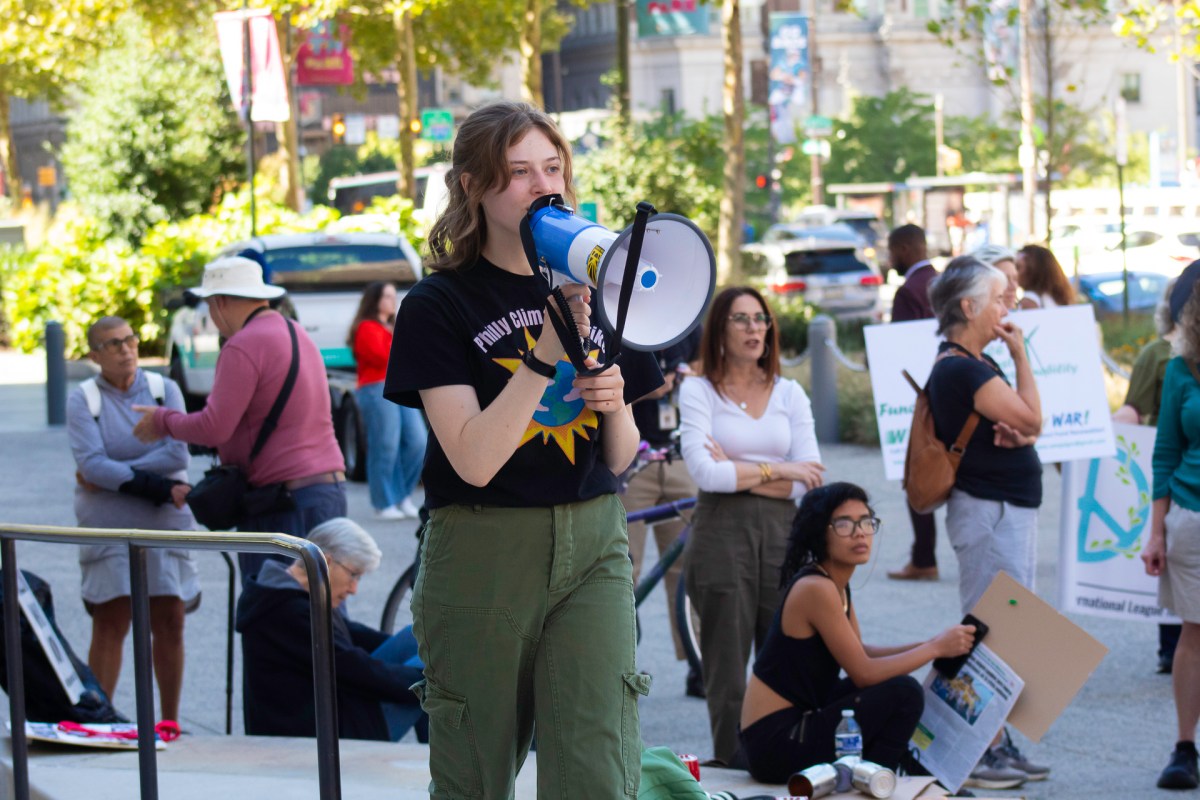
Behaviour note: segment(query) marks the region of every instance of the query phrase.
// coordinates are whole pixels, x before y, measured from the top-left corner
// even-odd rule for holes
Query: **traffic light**
[[[759,174],[755,179],[755,184],[758,189],[765,189],[768,183],[768,179],[766,175]]]
[[[414,118],[409,122],[409,128],[413,135],[419,135],[422,130],[422,123],[420,119]]]
[[[343,113],[334,113],[332,119],[331,131],[334,144],[339,145],[344,143],[346,129],[346,125]]]

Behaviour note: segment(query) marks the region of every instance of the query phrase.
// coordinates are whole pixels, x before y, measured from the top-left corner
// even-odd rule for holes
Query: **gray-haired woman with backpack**
[[[973,411],[980,419],[965,448],[947,505],[946,528],[959,564],[959,596],[964,613],[972,609],[1000,570],[1028,588],[1034,588],[1037,512],[1042,500],[1042,468],[1033,444],[1042,428],[1041,400],[1025,350],[1022,330],[1006,318],[1008,310],[1003,299],[1007,283],[1004,273],[969,256],[954,258],[930,287],[930,300],[938,322],[938,333],[945,337],[926,386],[937,436],[949,448]],[[1005,736],[1004,743],[987,751],[966,784],[986,788],[1008,788],[1026,780],[1045,779],[1050,769],[1029,763]],[[1015,365],[1016,387],[1011,387],[998,364],[982,351],[995,338],[1004,342]]]

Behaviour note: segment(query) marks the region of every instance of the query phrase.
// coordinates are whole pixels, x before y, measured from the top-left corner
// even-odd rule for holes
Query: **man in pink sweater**
[[[213,387],[204,410],[189,414],[164,407],[136,407],[144,414],[133,432],[145,442],[165,437],[216,448],[222,464],[240,466],[253,488],[282,484],[285,489],[275,507],[244,512],[236,525],[239,531],[283,532],[301,537],[321,522],[347,514],[344,463],[333,429],[328,384],[320,351],[303,330],[269,307],[269,300],[283,296],[284,288],[264,284],[260,265],[244,257],[227,257],[206,266],[201,287],[192,293],[207,299],[210,318],[226,341],[217,362]],[[289,323],[295,328],[298,341],[298,375],[275,428],[256,457],[250,458],[254,442],[283,386],[293,358]],[[242,553],[239,558],[243,581],[256,574],[268,555]]]

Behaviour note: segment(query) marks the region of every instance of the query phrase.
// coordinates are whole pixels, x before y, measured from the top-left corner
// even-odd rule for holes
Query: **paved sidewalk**
[[[1109,655],[1041,743],[1026,748],[1031,757],[1054,767],[1052,779],[999,795],[1066,800],[1168,797],[1153,785],[1174,741],[1175,718],[1169,678],[1153,674],[1157,633],[1154,625],[1070,615],[1072,619],[1111,649]],[[939,517],[940,582],[911,584],[889,581],[884,572],[905,562],[911,535],[899,484],[885,481],[878,449],[844,445],[822,447],[830,480],[854,480],[867,488],[884,523],[873,562],[859,571],[852,584],[865,640],[880,644],[924,639],[958,620],[957,569]],[[72,505],[73,467],[64,430],[45,425],[44,388],[34,359],[0,352],[0,516],[0,522],[74,525]],[[704,703],[684,696],[685,666],[673,659],[661,587],[641,607],[640,666],[656,678],[652,693],[641,705],[644,741],[707,757],[711,754]],[[217,553],[196,554],[202,575],[205,602],[186,622],[188,661],[181,716],[184,729],[197,733],[224,732],[226,568]],[[371,517],[365,484],[350,484],[350,513],[378,538],[385,555],[380,573],[364,579],[360,594],[351,600],[351,615],[375,625],[391,582],[411,561],[415,547],[414,522],[378,522]],[[19,565],[43,575],[53,587],[60,626],[78,653],[85,658],[91,625],[79,600],[79,572],[73,548],[27,543],[18,546]],[[1060,478],[1053,466],[1045,470],[1045,500],[1040,519],[1038,594],[1051,601],[1055,598]],[[131,652],[127,646],[126,667],[115,701],[118,707],[133,715]],[[241,731],[240,678],[234,677],[234,729]],[[192,470],[197,477],[207,465],[207,459],[194,459]],[[1047,663],[1069,658],[1069,653],[1047,652]]]

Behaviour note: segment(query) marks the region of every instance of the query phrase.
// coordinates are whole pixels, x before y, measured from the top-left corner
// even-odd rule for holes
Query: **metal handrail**
[[[1102,363],[1111,373],[1127,380],[1131,379],[1131,373],[1126,370],[1121,364],[1113,359],[1105,349],[1100,349]]]
[[[318,781],[321,800],[340,800],[340,760],[338,744],[331,606],[327,564],[320,548],[306,540],[279,533],[184,531],[154,531],[131,529],[94,529],[0,523],[0,556],[3,578],[3,614],[12,731],[13,783],[16,800],[30,800],[22,654],[17,586],[16,540],[78,545],[127,544],[130,552],[131,594],[141,800],[158,799],[147,575],[147,549],[156,547],[279,554],[303,560],[310,590],[316,728],[318,752]]]

